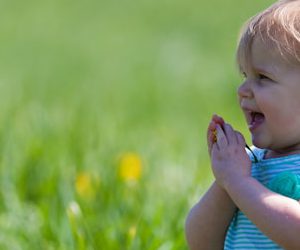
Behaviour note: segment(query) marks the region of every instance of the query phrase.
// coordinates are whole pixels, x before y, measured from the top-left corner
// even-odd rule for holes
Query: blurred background
[[[274,1],[218,0],[205,1],[185,0],[139,0],[90,0],[86,1],[54,0],[30,1],[2,0],[0,6],[0,218],[0,249],[18,250],[29,249],[89,249],[176,250],[187,249],[184,236],[184,222],[189,209],[201,196],[213,179],[210,169],[206,145],[206,128],[213,113],[217,113],[244,134],[250,144],[249,135],[237,102],[236,90],[242,79],[235,64],[235,50],[239,30],[243,22]]]

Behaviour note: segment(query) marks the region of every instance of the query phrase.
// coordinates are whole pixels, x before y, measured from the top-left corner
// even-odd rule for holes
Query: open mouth
[[[256,112],[250,112],[250,116],[249,129],[253,130],[254,129],[256,128],[264,122],[265,118],[265,117],[262,113]]]

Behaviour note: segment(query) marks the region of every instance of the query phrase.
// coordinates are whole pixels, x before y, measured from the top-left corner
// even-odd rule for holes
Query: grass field
[[[126,250],[178,250],[187,249],[184,237],[184,221],[190,207],[196,202],[212,180],[207,153],[205,139],[206,128],[212,114],[218,113],[231,123],[249,139],[242,115],[238,108],[235,91],[241,79],[236,70],[234,58],[238,30],[245,20],[273,1],[248,1],[228,0],[196,1],[100,0],[76,1],[62,0],[27,1],[5,0],[0,3],[0,172],[0,249],[9,250],[91,249]]]

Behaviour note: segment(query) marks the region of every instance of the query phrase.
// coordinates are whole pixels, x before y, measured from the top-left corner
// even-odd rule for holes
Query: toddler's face
[[[241,65],[245,76],[245,80],[238,90],[240,105],[243,111],[251,133],[253,144],[260,148],[265,148],[269,149],[276,155],[284,155],[296,152],[300,152],[300,65],[293,65],[284,60],[278,51],[269,47],[259,39],[255,39],[252,45],[251,52],[251,60],[249,65]]]

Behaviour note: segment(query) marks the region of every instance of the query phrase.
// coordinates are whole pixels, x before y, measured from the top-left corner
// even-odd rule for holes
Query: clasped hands
[[[227,123],[220,116],[214,115],[213,116],[207,130],[207,139],[208,149],[211,160],[211,167],[217,183],[225,189],[233,181],[240,180],[241,182],[243,178],[251,177],[251,161],[245,149],[246,142],[243,136],[240,132],[234,130],[231,125]]]

